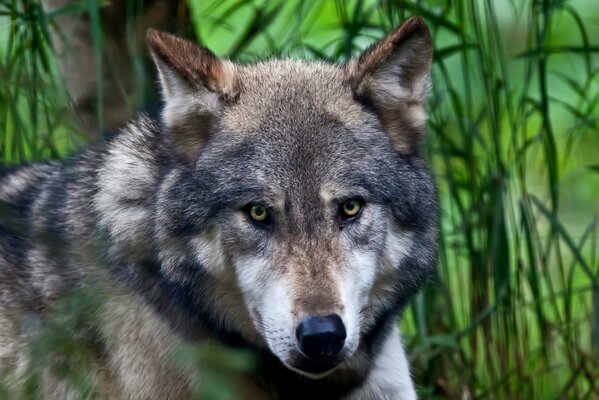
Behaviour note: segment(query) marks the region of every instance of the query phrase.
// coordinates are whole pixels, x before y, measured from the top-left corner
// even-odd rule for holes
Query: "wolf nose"
[[[346,331],[343,323],[338,314],[331,314],[324,316],[310,316],[301,320],[296,330],[296,335],[301,352],[308,358],[329,357],[336,356],[342,350],[346,337]]]

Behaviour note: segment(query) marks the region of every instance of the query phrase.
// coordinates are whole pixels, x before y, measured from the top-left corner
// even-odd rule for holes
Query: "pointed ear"
[[[208,139],[225,106],[237,97],[237,77],[235,65],[227,60],[222,60],[207,49],[196,45],[188,41],[169,34],[150,29],[147,33],[147,40],[159,74],[164,103],[162,118],[166,128],[170,131],[175,148],[181,161],[193,163]]]
[[[397,150],[403,153],[412,154],[417,151],[418,145],[424,136],[426,120],[426,100],[432,63],[432,44],[428,28],[420,17],[412,17],[403,23],[400,27],[365,51],[360,57],[349,62],[346,68],[347,77],[355,96],[359,101],[372,106],[379,117],[383,127],[390,136]]]

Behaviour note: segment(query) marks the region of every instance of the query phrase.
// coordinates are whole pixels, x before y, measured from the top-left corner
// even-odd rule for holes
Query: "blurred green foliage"
[[[599,8],[594,0],[429,0],[325,0],[321,1],[191,0],[187,3],[197,38],[217,53],[244,62],[277,55],[345,62],[411,15],[423,16],[432,30],[435,47],[435,63],[430,101],[429,134],[425,150],[437,180],[443,204],[442,247],[438,277],[405,310],[401,324],[421,398],[599,398],[599,274],[596,201],[599,196],[599,139],[597,121],[599,114]],[[60,29],[35,1],[0,1],[0,159],[5,163],[60,157],[85,143],[69,123],[67,98],[55,65],[48,38],[50,29]],[[206,353],[186,352],[192,358],[212,357]],[[241,357],[239,366],[242,371],[251,363]],[[230,394],[211,394],[212,398],[227,398]]]

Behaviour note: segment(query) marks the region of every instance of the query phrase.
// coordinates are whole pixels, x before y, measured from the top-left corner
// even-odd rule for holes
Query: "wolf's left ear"
[[[164,103],[163,120],[172,137],[178,156],[185,162],[193,162],[208,139],[226,104],[234,100],[237,95],[236,69],[234,63],[219,58],[207,49],[170,34],[150,29],[147,33],[147,41],[159,73]]]
[[[424,136],[426,120],[426,100],[432,63],[432,44],[429,31],[423,20],[418,17],[411,17],[393,32],[366,50],[360,57],[349,62],[346,68],[347,76],[355,96],[358,100],[372,106],[378,115],[383,127],[390,136],[397,150],[403,153],[411,154],[417,151],[418,145]]]

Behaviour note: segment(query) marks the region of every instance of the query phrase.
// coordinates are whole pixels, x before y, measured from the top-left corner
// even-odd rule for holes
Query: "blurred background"
[[[595,0],[247,0],[0,0],[0,163],[7,165],[66,156],[111,133],[140,110],[156,116],[160,107],[155,75],[144,44],[145,30],[151,26],[201,42],[216,53],[241,62],[283,55],[343,63],[411,15],[423,16],[432,30],[435,54],[426,157],[431,163],[442,200],[442,245],[437,278],[409,304],[400,323],[422,399],[599,398],[599,278],[597,210],[599,194],[599,2]],[[218,390],[207,397],[230,398]]]

